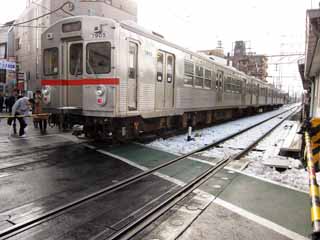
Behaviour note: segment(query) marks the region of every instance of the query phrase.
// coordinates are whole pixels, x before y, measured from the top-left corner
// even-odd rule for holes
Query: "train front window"
[[[70,62],[69,60],[70,67],[69,65],[71,75],[82,75],[83,71],[83,44],[81,43],[75,43],[70,46]]]
[[[86,56],[86,70],[88,74],[106,74],[111,72],[111,43],[109,42],[101,42],[97,43],[90,43],[87,45]]]
[[[51,48],[49,49],[45,49],[44,52],[44,58],[43,56],[44,62],[44,75],[54,75],[58,74],[59,68],[59,61],[58,52],[58,48]]]

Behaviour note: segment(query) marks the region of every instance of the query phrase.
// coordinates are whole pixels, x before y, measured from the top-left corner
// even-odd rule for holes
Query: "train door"
[[[247,93],[246,89],[247,85],[246,87],[247,83],[246,85],[246,79],[242,79],[241,83],[242,81],[242,87],[241,85],[242,89],[241,92],[242,90],[242,105],[246,105],[246,93]]]
[[[157,55],[157,63],[156,86],[156,92],[155,97],[156,109],[159,110],[165,109],[169,109],[173,108],[174,104],[174,83],[175,79],[174,75],[175,69],[175,58],[173,54],[168,53],[161,51],[159,51]]]
[[[128,66],[129,64],[128,84],[128,109],[129,111],[133,111],[137,110],[137,100],[138,80],[138,74],[137,76],[138,68],[138,44],[134,42],[129,42],[129,61]]]
[[[253,94],[254,92],[252,80],[251,79],[248,83],[248,88],[249,100],[249,104],[252,105],[253,103]]]
[[[217,73],[217,80],[216,84],[217,88],[217,103],[219,106],[222,102],[223,90],[223,84],[222,82],[224,77],[224,73],[223,72],[218,70]]]
[[[174,106],[174,76],[175,60],[174,55],[167,53],[166,56],[166,70],[165,89],[165,100],[164,107],[167,109],[173,108]]]
[[[73,42],[71,43],[67,43],[67,54],[68,58],[67,63],[67,74],[66,72],[67,80],[66,89],[67,94],[66,98],[67,106],[72,107],[81,108],[82,106],[82,86],[83,85],[79,84],[79,80],[82,79],[83,71],[83,43],[81,42]]]
[[[266,94],[265,99],[265,103],[268,104],[268,102],[269,90],[266,86],[265,91],[265,96]]]

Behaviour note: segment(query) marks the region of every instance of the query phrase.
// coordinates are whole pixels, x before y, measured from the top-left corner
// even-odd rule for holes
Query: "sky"
[[[318,2],[314,0],[241,0],[163,0],[159,1],[153,0],[138,0],[139,4],[139,24],[151,29],[165,36],[165,38],[179,44],[192,50],[199,50],[212,49],[217,47],[218,39],[222,41],[225,53],[232,52],[234,42],[238,40],[242,40],[246,41],[248,50],[257,54],[276,55],[288,53],[304,53],[305,49],[305,36],[306,10],[312,7],[314,8],[318,6]],[[297,62],[299,56],[294,57],[276,58],[269,58],[269,76],[268,81],[271,83],[280,83],[285,91],[297,91],[301,89],[301,80],[298,73]]]
[[[196,0],[136,0],[138,3],[138,23],[143,26],[161,34],[168,40],[192,50],[214,49],[217,45],[217,41],[221,40],[226,54],[232,51],[233,43],[238,40],[243,40],[247,42],[248,51],[269,55],[288,53],[304,53],[305,43],[305,20],[306,9],[318,7],[319,1],[313,0]],[[301,85],[296,63],[298,56],[293,57],[279,58],[269,58],[269,63],[274,63],[269,68],[270,82],[278,82],[280,74],[284,89],[298,89]],[[26,0],[9,0],[0,9],[0,24],[16,18],[21,14],[26,5]],[[294,64],[282,64],[291,62]]]

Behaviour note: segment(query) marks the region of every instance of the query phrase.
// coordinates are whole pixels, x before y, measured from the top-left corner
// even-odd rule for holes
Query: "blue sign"
[[[3,69],[11,71],[16,71],[16,64],[15,62],[11,62],[4,60],[0,60],[0,69]]]

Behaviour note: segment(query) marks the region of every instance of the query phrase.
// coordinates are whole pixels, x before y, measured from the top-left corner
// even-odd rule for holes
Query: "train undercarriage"
[[[153,118],[145,119],[139,116],[134,117],[118,118],[90,117],[68,113],[60,114],[53,114],[51,118],[51,124],[59,126],[61,130],[69,129],[73,129],[73,134],[79,136],[84,134],[87,138],[106,141],[121,142],[131,140],[149,141],[159,137],[166,138],[176,134],[186,132],[190,126],[194,129],[196,129],[207,127],[219,123],[236,119],[242,117],[250,116],[255,114],[272,110],[281,106],[282,105],[275,105],[273,106],[268,105],[256,107],[244,108],[225,109],[201,111],[187,112],[182,115]]]

